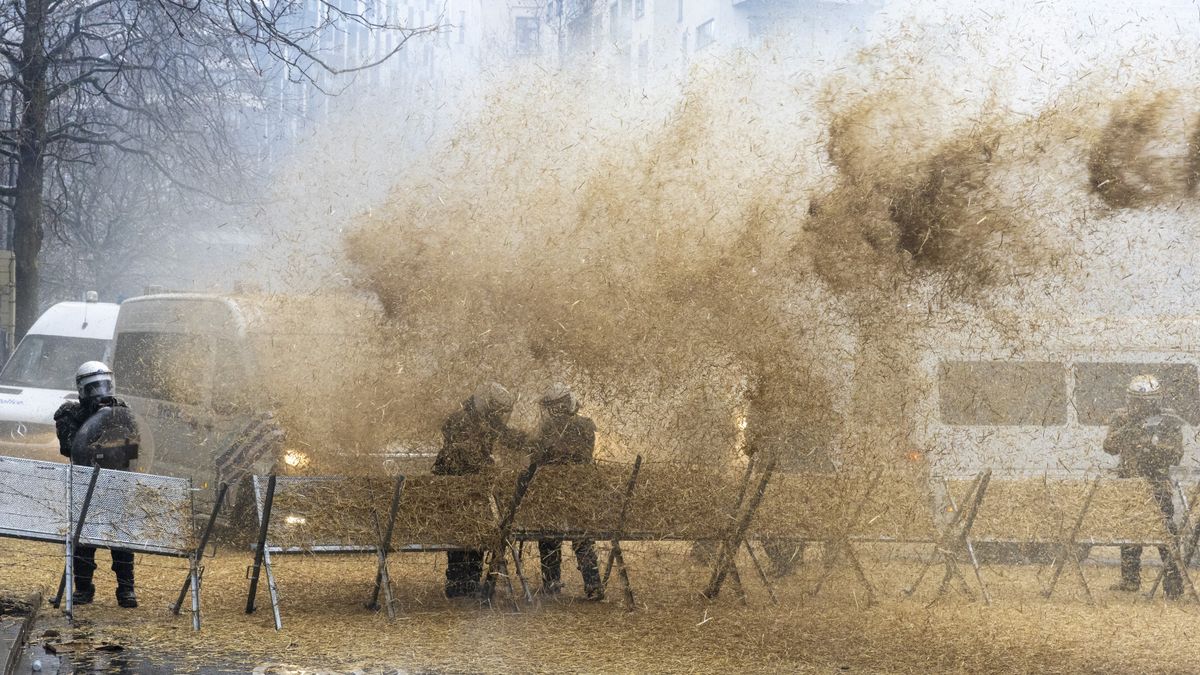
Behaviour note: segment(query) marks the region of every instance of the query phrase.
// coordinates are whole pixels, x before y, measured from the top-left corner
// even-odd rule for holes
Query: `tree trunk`
[[[16,263],[16,339],[22,338],[38,317],[39,300],[38,295],[39,277],[37,261],[43,238],[43,223],[44,145],[47,121],[48,100],[46,55],[44,49],[44,30],[48,0],[26,0],[22,40],[22,60],[20,67],[18,88],[23,106],[19,123],[16,175],[15,179],[13,251]]]

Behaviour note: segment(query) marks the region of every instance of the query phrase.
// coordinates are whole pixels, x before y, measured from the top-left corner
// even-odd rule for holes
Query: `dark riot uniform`
[[[442,427],[443,444],[435,460],[431,473],[438,475],[471,475],[486,471],[495,464],[494,452],[497,447],[518,450],[528,444],[524,434],[478,412],[472,399],[468,399],[462,403],[462,409],[448,416]],[[460,551],[448,551],[445,591],[447,597],[470,596],[478,591],[483,569],[484,550],[473,549]]]
[[[1181,462],[1183,451],[1182,432],[1183,420],[1168,409],[1146,410],[1123,409],[1115,413],[1102,448],[1109,454],[1119,456],[1118,475],[1123,478],[1145,478],[1150,484],[1154,498],[1172,535],[1178,534],[1174,521],[1174,510],[1169,469]],[[1121,546],[1121,589],[1136,590],[1140,584],[1140,570],[1141,546]],[[1183,591],[1180,572],[1166,547],[1159,546],[1159,553],[1166,571],[1164,575],[1164,593],[1169,598],[1178,598]]]
[[[595,425],[590,418],[574,414],[564,415],[548,415],[543,418],[538,437],[535,441],[536,451],[535,461],[540,465],[571,464],[592,464],[595,440]],[[597,556],[593,540],[574,540],[572,545],[588,598],[599,599],[603,596]],[[544,591],[555,594],[561,587],[561,549],[562,539],[541,539],[538,543]]]
[[[124,402],[114,397],[104,397],[80,402],[66,402],[58,409],[54,416],[61,454],[70,458],[72,464],[83,466],[98,466],[105,469],[129,470],[131,462],[137,458],[140,437],[132,414]],[[117,597],[122,606],[136,606],[134,575],[134,554],[128,550],[111,549],[112,568],[117,578]],[[94,593],[93,575],[96,568],[94,547],[79,546],[75,551],[73,565],[76,602],[90,602]]]

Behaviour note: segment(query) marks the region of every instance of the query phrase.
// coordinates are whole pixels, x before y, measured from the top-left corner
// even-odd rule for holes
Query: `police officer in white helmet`
[[[1183,452],[1182,429],[1184,421],[1170,409],[1164,407],[1162,385],[1154,374],[1142,374],[1132,378],[1126,389],[1127,406],[1114,414],[1103,447],[1105,453],[1119,456],[1118,475],[1123,478],[1144,478],[1149,482],[1154,497],[1171,533],[1176,534],[1169,468],[1180,464]],[[1140,589],[1140,570],[1142,546],[1121,546],[1121,580],[1113,586],[1113,590],[1132,592]],[[1181,574],[1167,548],[1160,546],[1159,552],[1165,568],[1163,587],[1167,599],[1179,599],[1183,590]]]
[[[134,418],[125,403],[116,397],[113,373],[103,362],[91,361],[83,364],[77,370],[76,379],[79,401],[67,401],[57,410],[54,416],[61,454],[70,458],[72,464],[127,471],[137,455],[140,439]],[[94,597],[93,575],[96,568],[94,547],[79,546],[75,549],[73,604],[90,604]],[[117,578],[116,597],[120,607],[137,608],[134,580],[134,554],[129,550],[111,549],[112,568]]]

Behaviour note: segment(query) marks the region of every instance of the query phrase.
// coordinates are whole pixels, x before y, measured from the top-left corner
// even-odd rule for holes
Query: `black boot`
[[[76,579],[74,586],[74,590],[71,597],[73,605],[84,605],[93,603],[95,589],[90,580],[84,581]]]
[[[117,585],[116,596],[119,606],[123,608],[136,608],[138,604],[135,592],[134,555],[131,551],[119,549],[112,549],[112,568],[117,578]]]
[[[138,607],[138,603],[135,591],[132,585],[127,586],[123,585],[119,585],[116,592],[116,598],[119,606],[123,608],[134,608]]]

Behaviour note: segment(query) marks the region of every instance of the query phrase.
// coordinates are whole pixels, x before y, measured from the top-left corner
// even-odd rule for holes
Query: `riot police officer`
[[[524,433],[507,426],[516,400],[506,388],[495,382],[489,382],[477,388],[470,398],[463,401],[461,409],[448,416],[442,427],[443,444],[434,462],[432,473],[436,475],[469,475],[481,473],[495,464],[495,452],[499,450],[521,451],[527,443]],[[446,572],[445,595],[450,598],[475,595],[478,591],[483,569],[484,551],[472,549],[448,552],[448,563]]]
[[[1171,410],[1163,407],[1161,383],[1154,375],[1138,375],[1131,380],[1127,388],[1127,407],[1115,413],[1103,445],[1104,452],[1119,456],[1118,475],[1123,478],[1145,478],[1149,483],[1154,497],[1172,536],[1178,532],[1173,520],[1174,510],[1169,470],[1181,461],[1183,452],[1182,433],[1183,420]],[[1121,579],[1112,590],[1135,591],[1140,588],[1140,562],[1142,546],[1121,546]],[[1165,570],[1163,587],[1166,598],[1175,599],[1181,596],[1183,588],[1181,574],[1167,547],[1160,546],[1159,551]]]
[[[116,398],[113,372],[103,362],[91,361],[83,364],[77,369],[76,378],[79,402],[65,402],[56,412],[54,416],[61,454],[70,458],[72,464],[84,466],[98,466],[105,469],[128,470],[132,461],[136,459],[140,438],[133,415],[124,402]],[[78,546],[74,554],[74,591],[72,598],[73,604],[87,604],[93,602],[94,592],[93,575],[96,568],[94,547]],[[112,567],[117,579],[116,597],[120,607],[137,608],[134,578],[134,554],[128,550],[111,549]]]
[[[571,464],[592,464],[595,439],[595,425],[591,419],[578,414],[579,402],[569,388],[557,382],[547,390],[541,399],[542,418],[538,436],[534,441],[536,452],[534,460],[538,465]],[[594,545],[592,540],[573,540],[572,545],[581,574],[587,599],[599,601],[604,597]],[[538,542],[544,594],[553,595],[561,592],[561,551],[562,539],[542,539]]]

